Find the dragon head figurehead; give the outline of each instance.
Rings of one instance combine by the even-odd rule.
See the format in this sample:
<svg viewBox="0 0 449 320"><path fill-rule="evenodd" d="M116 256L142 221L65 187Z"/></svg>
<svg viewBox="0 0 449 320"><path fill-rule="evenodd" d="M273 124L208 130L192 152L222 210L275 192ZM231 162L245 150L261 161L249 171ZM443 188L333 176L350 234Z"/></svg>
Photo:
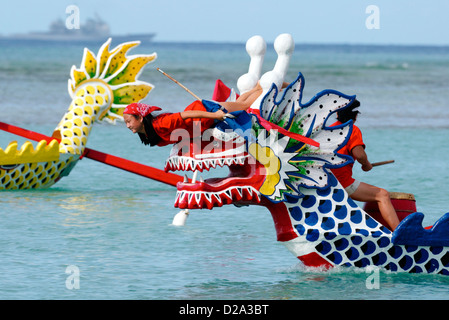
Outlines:
<svg viewBox="0 0 449 320"><path fill-rule="evenodd" d="M355 97L348 96L333 90L325 90L319 93L306 104L301 103L304 84L304 76L300 74L283 92L279 92L276 85L272 86L260 101L260 107L240 112L235 119L228 119L205 131L201 136L194 139L185 139L174 145L165 167L166 171L201 171L227 166L230 174L226 177L178 183L175 206L184 209L213 208L228 204L241 205L267 205L303 197L302 188L326 189L332 176L328 169L345 165L350 159L336 152L346 141L351 129L349 124L331 127L332 122L328 121L336 111L351 104ZM298 135L310 139L305 142Z"/></svg>

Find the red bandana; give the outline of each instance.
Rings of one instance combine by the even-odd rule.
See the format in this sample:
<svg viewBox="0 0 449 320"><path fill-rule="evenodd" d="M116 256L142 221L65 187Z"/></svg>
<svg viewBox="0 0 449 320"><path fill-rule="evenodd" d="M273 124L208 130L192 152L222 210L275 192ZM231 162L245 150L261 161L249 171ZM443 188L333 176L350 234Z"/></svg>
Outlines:
<svg viewBox="0 0 449 320"><path fill-rule="evenodd" d="M154 111L158 111L162 110L161 108L154 106L147 105L142 103L132 103L125 108L123 112L125 114L140 115L143 117L147 116L149 114Z"/></svg>

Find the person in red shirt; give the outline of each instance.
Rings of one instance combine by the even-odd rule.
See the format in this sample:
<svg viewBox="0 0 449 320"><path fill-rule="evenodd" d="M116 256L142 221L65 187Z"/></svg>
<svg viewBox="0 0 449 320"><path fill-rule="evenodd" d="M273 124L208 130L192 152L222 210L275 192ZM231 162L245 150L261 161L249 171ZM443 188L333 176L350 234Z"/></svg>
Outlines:
<svg viewBox="0 0 449 320"><path fill-rule="evenodd" d="M127 106L123 113L124 121L127 127L134 133L138 133L141 140L145 145L156 146L163 146L175 143L184 138L193 138L201 135L203 131L209 128L213 125L215 120L224 120L228 112L233 112L248 109L256 99L262 92L262 87L258 84L255 88L243 94L234 102L217 102L206 100L198 100L187 106L183 112L173 113L162 113L153 117L152 112L162 110L161 108L140 103L133 103Z"/></svg>
<svg viewBox="0 0 449 320"><path fill-rule="evenodd" d="M124 111L124 120L126 125L133 133L137 133L143 144L153 146L163 146L175 143L184 136L189 139L195 136L195 132L199 135L213 124L214 120L223 120L226 113L222 110L218 109L213 112L207 110L201 101L197 100L186 108L183 112L173 113L164 113L154 116L152 112L163 110L161 108L140 103L134 103L127 106Z"/></svg>
<svg viewBox="0 0 449 320"><path fill-rule="evenodd" d="M331 170L339 182L344 187L348 194L353 200L365 202L377 202L381 215L388 224L389 229L393 231L399 223L399 219L390 199L389 192L384 189L358 181L353 178L353 168L354 162L339 168ZM362 171L370 171L373 167L365 151L365 146L360 129L354 124L353 129L350 137L346 145L338 151L338 153L348 155L361 164ZM355 123L359 112L356 108L360 106L359 100L355 100L349 107L337 112L337 121L332 126L340 125L351 120Z"/></svg>

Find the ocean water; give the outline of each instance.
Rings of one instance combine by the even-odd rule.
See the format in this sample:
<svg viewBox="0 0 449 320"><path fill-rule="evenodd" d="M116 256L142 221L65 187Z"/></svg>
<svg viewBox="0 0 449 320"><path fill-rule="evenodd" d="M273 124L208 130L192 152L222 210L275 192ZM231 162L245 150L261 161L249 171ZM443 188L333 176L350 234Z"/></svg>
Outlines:
<svg viewBox="0 0 449 320"><path fill-rule="evenodd" d="M420 299L449 299L449 276L400 274L381 271L378 275L379 287L370 289L369 282L374 270L338 268L328 271L305 268L276 238L274 226L269 211L258 207L237 208L233 206L193 211L183 228L170 225L178 210L174 208L175 188L87 159L81 159L68 177L46 190L0 192L0 299L125 299L200 300L241 299L247 300ZM301 71L306 79L304 102L323 89L335 89L347 94L355 94L362 103L361 114L358 123L363 132L369 157L372 162L394 159L396 163L375 168L367 174L356 168L357 179L394 191L414 193L418 209L425 214L424 223L430 225L449 210L449 166L447 160L449 156L449 47L310 45L298 43L286 81L293 81ZM67 82L71 65L80 65L83 46L70 44L34 44L1 42L0 47L0 120L46 134L50 134L70 104ZM247 72L249 60L243 44L189 44L153 43L139 46L131 53L158 53L158 60L146 68L140 79L156 85L145 101L173 112L179 111L194 100L190 95L155 70L159 66L201 97L210 98L217 77L233 88L239 76ZM96 124L89 139L88 147L162 169L171 148L146 148L122 125L113 126ZM276 56L270 44L263 71L271 70L275 62ZM0 147L4 148L11 140L25 140L5 132L0 132ZM71 282L74 270L79 274L79 283ZM225 168L211 174L218 176L226 174ZM90 49L95 53L101 45L92 45Z"/></svg>

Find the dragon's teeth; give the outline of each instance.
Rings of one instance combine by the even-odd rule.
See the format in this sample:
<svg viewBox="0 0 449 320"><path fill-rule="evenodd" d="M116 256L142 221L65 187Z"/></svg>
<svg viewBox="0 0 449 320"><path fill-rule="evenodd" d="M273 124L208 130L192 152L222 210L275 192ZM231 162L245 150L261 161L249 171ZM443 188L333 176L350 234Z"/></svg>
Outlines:
<svg viewBox="0 0 449 320"><path fill-rule="evenodd" d="M232 194L231 189L226 189L224 193L231 199L232 199Z"/></svg>
<svg viewBox="0 0 449 320"><path fill-rule="evenodd" d="M200 204L201 197L201 193L197 192L193 194L196 196L194 198L197 204Z"/></svg>
<svg viewBox="0 0 449 320"><path fill-rule="evenodd" d="M233 201L238 201L243 199L248 200L253 200L260 204L260 198L257 190L251 187L232 187L223 191L215 192L189 191L178 191L176 196L175 205L181 208L205 208L211 209L215 206L220 207L225 204L229 204Z"/></svg>
<svg viewBox="0 0 449 320"><path fill-rule="evenodd" d="M212 195L216 200L218 203L221 203L221 199L218 193L212 193Z"/></svg>
<svg viewBox="0 0 449 320"><path fill-rule="evenodd" d="M244 165L246 160L247 156L232 157L228 158L204 159L200 160L182 156L171 156L165 163L165 170L178 171L193 171L197 170L201 172L204 170L208 170L211 168L217 168L217 166L221 167L235 165Z"/></svg>
<svg viewBox="0 0 449 320"><path fill-rule="evenodd" d="M190 159L185 160L185 170L193 170L191 171L195 170L194 162L193 160L189 158Z"/></svg>

